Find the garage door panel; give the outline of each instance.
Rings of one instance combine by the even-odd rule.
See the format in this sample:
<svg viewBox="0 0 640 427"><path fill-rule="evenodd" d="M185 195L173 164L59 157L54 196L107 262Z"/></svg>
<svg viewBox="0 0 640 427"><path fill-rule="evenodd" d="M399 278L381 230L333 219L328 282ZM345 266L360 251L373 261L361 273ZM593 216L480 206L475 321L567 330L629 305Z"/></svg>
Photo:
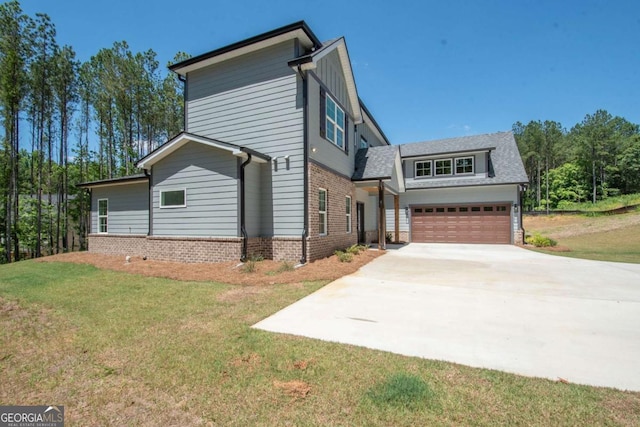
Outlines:
<svg viewBox="0 0 640 427"><path fill-rule="evenodd" d="M510 224L510 211L507 205L494 204L496 205L466 206L425 206L412 208L411 229L412 242L467 243L510 243L511 239Z"/></svg>

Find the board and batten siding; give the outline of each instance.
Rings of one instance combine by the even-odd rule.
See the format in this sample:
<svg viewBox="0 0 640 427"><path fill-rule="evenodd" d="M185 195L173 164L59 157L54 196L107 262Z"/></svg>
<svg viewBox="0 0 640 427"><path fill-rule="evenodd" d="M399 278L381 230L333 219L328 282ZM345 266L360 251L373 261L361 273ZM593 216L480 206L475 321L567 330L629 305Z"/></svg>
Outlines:
<svg viewBox="0 0 640 427"><path fill-rule="evenodd" d="M373 128L374 124L368 121L365 114L364 123L357 125L356 139L353 144L356 148L356 151L359 147L360 141L360 137L362 136L366 139L368 144L372 147L388 145L376 136L372 128Z"/></svg>
<svg viewBox="0 0 640 427"><path fill-rule="evenodd" d="M108 217L107 234L136 235L146 235L148 232L148 221L149 191L147 182L100 187L92 189L91 212L91 233L98 233L98 199L108 199Z"/></svg>
<svg viewBox="0 0 640 427"><path fill-rule="evenodd" d="M188 132L247 147L280 160L277 172L272 164L265 169L270 176L262 180L262 191L272 196L273 202L266 207L273 211L261 219L260 229L267 235L284 236L299 236L304 226L304 208L303 111L301 78L286 64L296 56L294 41L289 41L188 73L186 103L187 113L186 128ZM289 156L288 167L283 167L283 156ZM269 182L272 188L264 188Z"/></svg>
<svg viewBox="0 0 640 427"><path fill-rule="evenodd" d="M238 158L225 151L194 142L189 142L179 149L153 166L153 236L212 237L237 237L239 224L238 213ZM164 190L181 190L186 188L186 207L160 208L160 192Z"/></svg>

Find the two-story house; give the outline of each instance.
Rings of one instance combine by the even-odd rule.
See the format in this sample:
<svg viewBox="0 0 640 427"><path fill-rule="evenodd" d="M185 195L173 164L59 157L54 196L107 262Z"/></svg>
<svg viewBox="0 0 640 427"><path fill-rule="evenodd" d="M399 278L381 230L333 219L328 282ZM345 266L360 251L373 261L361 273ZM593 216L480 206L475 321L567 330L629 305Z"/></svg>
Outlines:
<svg viewBox="0 0 640 427"><path fill-rule="evenodd" d="M518 243L522 241L521 217L518 212L521 190L527 179L511 132L393 146L358 96L346 42L342 37L322 43L303 21L185 60L169 68L185 80L185 130L137 162L143 174L82 184L91 192L91 231L88 250L99 253L138 255L153 259L203 262L244 259L252 255L305 262L324 257L357 242L384 242L389 232L392 239L419 242L453 242Z"/></svg>

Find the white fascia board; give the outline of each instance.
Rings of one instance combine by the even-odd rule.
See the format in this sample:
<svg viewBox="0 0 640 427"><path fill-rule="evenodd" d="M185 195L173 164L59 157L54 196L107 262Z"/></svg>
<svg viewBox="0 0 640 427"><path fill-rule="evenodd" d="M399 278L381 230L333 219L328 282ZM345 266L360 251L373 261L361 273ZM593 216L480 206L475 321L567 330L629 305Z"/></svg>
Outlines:
<svg viewBox="0 0 640 427"><path fill-rule="evenodd" d="M283 34L228 52L224 53L178 69L173 71L183 76L190 72L218 63L278 44L290 40L299 39L304 47L309 48L314 45L313 43L302 29L296 29L298 30Z"/></svg>

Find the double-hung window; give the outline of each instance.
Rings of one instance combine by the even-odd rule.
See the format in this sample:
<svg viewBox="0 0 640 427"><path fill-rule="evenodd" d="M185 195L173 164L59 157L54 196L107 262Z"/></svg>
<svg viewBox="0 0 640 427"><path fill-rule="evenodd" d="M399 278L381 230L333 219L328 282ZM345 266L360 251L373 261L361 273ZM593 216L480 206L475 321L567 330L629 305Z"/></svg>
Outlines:
<svg viewBox="0 0 640 427"><path fill-rule="evenodd" d="M98 233L108 233L108 199L98 199Z"/></svg>
<svg viewBox="0 0 640 427"><path fill-rule="evenodd" d="M415 176L418 177L428 177L432 176L432 162L429 160L425 161L417 161L415 164Z"/></svg>
<svg viewBox="0 0 640 427"><path fill-rule="evenodd" d="M318 210L319 218L318 216L319 232L320 235L327 235L327 190L320 188L319 191L319 201Z"/></svg>
<svg viewBox="0 0 640 427"><path fill-rule="evenodd" d="M452 175L452 160L450 159L441 159L439 160L434 160L435 168L434 166L436 176L451 175Z"/></svg>
<svg viewBox="0 0 640 427"><path fill-rule="evenodd" d="M326 139L332 142L340 148L344 149L345 125L345 113L330 96L326 96Z"/></svg>
<svg viewBox="0 0 640 427"><path fill-rule="evenodd" d="M352 201L352 200L350 196L346 196L345 201L346 199L346 207L345 205L346 213L346 231L347 233L351 233L352 229L351 220L352 216L351 211L352 205L351 207Z"/></svg>

